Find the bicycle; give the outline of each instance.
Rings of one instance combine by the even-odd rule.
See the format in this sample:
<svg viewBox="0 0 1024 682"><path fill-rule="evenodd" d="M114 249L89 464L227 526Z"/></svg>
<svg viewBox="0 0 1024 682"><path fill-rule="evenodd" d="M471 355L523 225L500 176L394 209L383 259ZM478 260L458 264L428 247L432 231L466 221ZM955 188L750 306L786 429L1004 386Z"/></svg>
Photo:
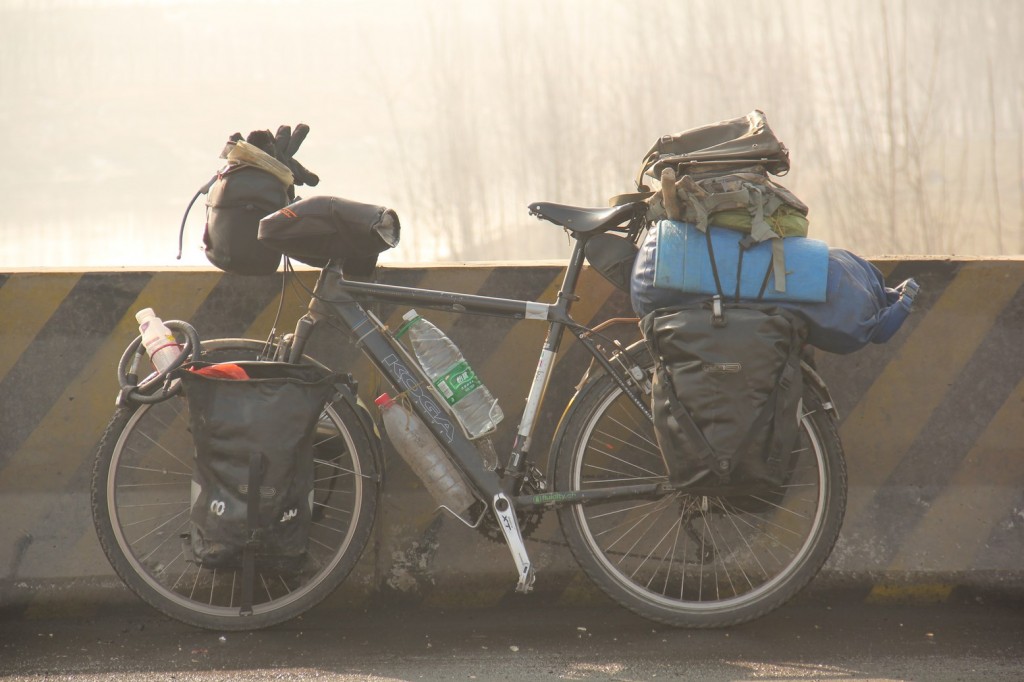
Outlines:
<svg viewBox="0 0 1024 682"><path fill-rule="evenodd" d="M548 303L421 289L346 279L341 266L333 261L321 270L307 310L293 333L268 341L221 339L188 344L195 356L210 361L257 359L317 363L303 354L312 331L326 321L346 333L386 380L405 395L465 479L477 500L466 525L501 535L511 552L519 592L529 592L536 576L524 539L535 511L555 508L568 546L585 574L614 601L646 618L681 627L722 627L755 619L784 604L812 580L830 554L839 533L846 501L846 468L836 428L837 414L824 382L807 362L799 443L782 486L768 494L740 499L687 494L671 485L653 433L650 396L653 361L642 341L623 346L601 329L578 324L570 315L589 239L608 232L636 240L644 220L634 204L596 210L536 202L530 213L568 231L574 242L556 301ZM92 483L92 510L100 544L116 572L141 599L173 618L208 629L239 630L266 627L302 614L330 594L351 571L370 538L379 494L382 448L370 414L358 399L351 381L341 381L317 426L315 512L306 565L290 573L261 572L251 615L239 609L238 571L209 569L189 559L179 536L189 523L192 448L184 400L128 390L105 433L96 457ZM469 439L416 362L395 336L363 303L398 304L543 323L549 326L513 445L496 471L486 468L474 441ZM531 453L533 432L554 359L568 330L594 358L552 437L548 470L540 472Z"/></svg>

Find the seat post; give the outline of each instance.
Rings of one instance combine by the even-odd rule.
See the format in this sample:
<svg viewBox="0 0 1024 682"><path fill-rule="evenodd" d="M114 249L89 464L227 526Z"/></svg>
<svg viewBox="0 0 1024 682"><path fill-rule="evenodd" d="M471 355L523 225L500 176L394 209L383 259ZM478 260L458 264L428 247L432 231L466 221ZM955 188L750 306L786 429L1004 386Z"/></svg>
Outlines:
<svg viewBox="0 0 1024 682"><path fill-rule="evenodd" d="M585 244L588 236L574 234L573 247L558 295L559 299L567 302L566 313L570 304L579 298L575 294L585 262Z"/></svg>

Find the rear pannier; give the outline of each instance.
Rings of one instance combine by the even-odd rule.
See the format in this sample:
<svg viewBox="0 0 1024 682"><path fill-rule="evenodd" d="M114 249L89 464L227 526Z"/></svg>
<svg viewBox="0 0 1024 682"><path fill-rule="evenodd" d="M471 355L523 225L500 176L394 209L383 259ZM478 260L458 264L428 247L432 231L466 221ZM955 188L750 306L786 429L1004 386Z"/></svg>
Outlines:
<svg viewBox="0 0 1024 682"><path fill-rule="evenodd" d="M799 408L803 390L800 355L805 327L798 318L778 308L762 304L737 303L721 305L717 298L713 304L655 311L641 320L641 330L656 362L652 388L652 408L656 438L672 482L693 494L712 495L749 494L769 490L783 484L790 471L790 461L798 434Z"/></svg>
<svg viewBox="0 0 1024 682"><path fill-rule="evenodd" d="M324 267L328 260L340 260L346 276L367 277L371 275L380 253L397 245L400 237L400 224L397 214L391 209L328 196L316 196L293 203L262 219L259 225L258 238L260 243L291 258L316 267Z"/></svg>

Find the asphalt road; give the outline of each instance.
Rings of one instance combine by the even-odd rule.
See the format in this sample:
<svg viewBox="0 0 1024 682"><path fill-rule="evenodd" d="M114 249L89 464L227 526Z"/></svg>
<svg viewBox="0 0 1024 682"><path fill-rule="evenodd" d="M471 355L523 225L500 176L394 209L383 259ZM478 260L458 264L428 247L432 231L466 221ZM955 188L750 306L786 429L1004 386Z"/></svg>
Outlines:
<svg viewBox="0 0 1024 682"><path fill-rule="evenodd" d="M922 680L1024 680L1024 602L1004 595L954 594L941 604L872 603L864 590L817 589L755 623L720 631L685 631L656 626L613 605L568 606L522 597L501 608L456 610L403 607L352 607L334 598L302 618L270 630L253 633L221 633L196 630L161 617L124 592L95 599L64 595L34 600L28 607L0 607L0 677L12 680L177 680L560 680Z"/></svg>

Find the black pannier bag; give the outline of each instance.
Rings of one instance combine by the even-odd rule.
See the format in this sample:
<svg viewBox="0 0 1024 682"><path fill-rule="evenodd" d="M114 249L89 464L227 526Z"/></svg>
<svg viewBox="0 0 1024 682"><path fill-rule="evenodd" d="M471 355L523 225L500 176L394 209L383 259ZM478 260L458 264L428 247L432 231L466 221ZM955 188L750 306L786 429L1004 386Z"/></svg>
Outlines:
<svg viewBox="0 0 1024 682"><path fill-rule="evenodd" d="M340 260L345 276L366 277L372 275L380 253L397 245L400 237L400 223L396 213L391 209L329 196L316 196L296 202L260 220L258 236L261 244L309 265L324 267L329 260Z"/></svg>
<svg viewBox="0 0 1024 682"><path fill-rule="evenodd" d="M227 379L190 371L211 365L196 362L179 370L190 414L190 427L195 447L189 544L193 560L207 567L243 570L243 586L251 581L254 570L295 570L304 562L312 516L315 431L324 406L333 393L337 375L315 367L272 362L239 362L249 379Z"/></svg>
<svg viewBox="0 0 1024 682"><path fill-rule="evenodd" d="M652 401L656 437L672 482L695 495L752 495L779 487L786 479L799 432L798 424L803 385L800 356L805 327L801 320L788 312L770 305L735 303L721 305L718 299L700 306L658 310L641 319L641 330L655 360Z"/></svg>

